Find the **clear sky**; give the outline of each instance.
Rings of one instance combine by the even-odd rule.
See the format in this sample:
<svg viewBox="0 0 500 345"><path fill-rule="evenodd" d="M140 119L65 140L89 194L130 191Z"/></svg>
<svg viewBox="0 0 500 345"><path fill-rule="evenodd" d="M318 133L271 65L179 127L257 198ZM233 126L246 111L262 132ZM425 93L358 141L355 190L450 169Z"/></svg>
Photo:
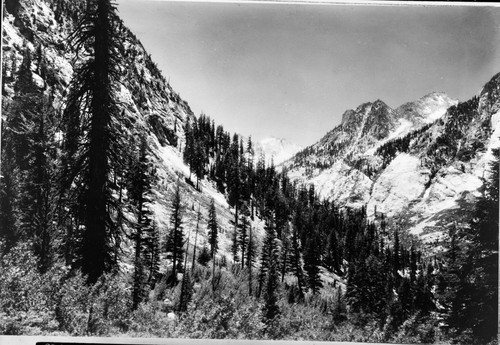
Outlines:
<svg viewBox="0 0 500 345"><path fill-rule="evenodd" d="M296 5L233 3L178 2L146 0L118 0L118 10L125 23L138 37L176 91L186 100L197 115L202 111L230 131L252 136L256 140L273 135L304 146L314 143L340 122L345 110L355 108L361 103L380 99L394 108L408 101L415 100L433 91L442 91L459 100L468 100L495 74L500 71L500 8L447 6L435 7L411 6Z"/></svg>

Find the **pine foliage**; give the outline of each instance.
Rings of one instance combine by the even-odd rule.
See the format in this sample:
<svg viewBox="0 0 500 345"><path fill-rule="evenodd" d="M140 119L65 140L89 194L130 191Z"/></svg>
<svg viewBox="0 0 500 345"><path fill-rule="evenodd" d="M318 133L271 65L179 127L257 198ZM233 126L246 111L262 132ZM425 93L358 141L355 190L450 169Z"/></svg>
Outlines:
<svg viewBox="0 0 500 345"><path fill-rule="evenodd" d="M181 198L180 183L177 183L175 188L171 206L170 226L170 230L166 244L166 250L172 253L172 263L171 282L177 282L177 273L181 272L184 252L184 246L185 238L184 240L183 221L184 207Z"/></svg>
<svg viewBox="0 0 500 345"><path fill-rule="evenodd" d="M219 228L218 224L217 217L214 200L212 199L209 210L208 221L207 225L208 227L208 231L207 235L208 237L208 241L210 245L210 250L211 256L213 259L218 249L218 228Z"/></svg>
<svg viewBox="0 0 500 345"><path fill-rule="evenodd" d="M116 88L120 80L121 52L121 42L118 32L118 20L115 7L110 0L90 0L87 9L76 29L71 36L71 43L75 51L87 57L83 62L76 66L64 118L67 163L63 179L68 192L66 197L77 201L70 209L69 222L83 225L76 263L88 277L88 283L95 283L100 275L115 268L117 264L116 258L113 254L118 243L121 230L118 221L122 212L122 204L112 195L116 188L111 175L122 172L123 157L127 157L124 143L126 139L120 131L122 118L116 102Z"/></svg>

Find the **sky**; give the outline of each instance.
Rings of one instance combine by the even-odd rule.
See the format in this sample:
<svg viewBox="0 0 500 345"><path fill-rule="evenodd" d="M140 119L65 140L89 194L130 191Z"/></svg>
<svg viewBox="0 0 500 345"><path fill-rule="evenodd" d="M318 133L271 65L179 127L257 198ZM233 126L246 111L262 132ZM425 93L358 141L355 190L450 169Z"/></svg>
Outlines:
<svg viewBox="0 0 500 345"><path fill-rule="evenodd" d="M333 5L190 2L151 0L117 0L119 15L141 41L172 86L191 107L195 114L205 113L226 129L258 140L272 136L304 146L311 145L340 123L344 112L366 102L380 99L394 108L406 102L415 100L433 91L446 92L450 97L464 101L476 94L500 69L500 7Z"/></svg>

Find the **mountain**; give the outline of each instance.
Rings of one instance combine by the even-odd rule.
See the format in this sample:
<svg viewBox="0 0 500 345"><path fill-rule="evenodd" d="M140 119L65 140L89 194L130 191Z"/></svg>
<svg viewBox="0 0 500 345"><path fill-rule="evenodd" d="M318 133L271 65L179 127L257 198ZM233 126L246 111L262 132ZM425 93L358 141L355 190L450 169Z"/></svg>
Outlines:
<svg viewBox="0 0 500 345"><path fill-rule="evenodd" d="M379 214L409 222L407 227L415 233L422 233L439 226L446 220L437 220L458 204L472 205L481 183L491 147L495 146L492 134L498 124L492 109L496 109L498 76L495 76L473 100L461 104L441 92L435 92L393 109L381 100L365 103L344 113L341 124L329 132L315 144L304 149L283 139L267 138L256 144L256 149L287 169L292 180L307 184L313 184L320 197L336 201L341 205L358 207L365 206L372 217ZM169 204L176 180L180 183L186 198L188 222L195 222L194 205L200 203L206 211L211 199L215 199L224 226L231 228L234 211L229 206L226 197L208 177L201 180L199 192L189 183L191 172L181 157L186 140L184 130L186 122L197 119L187 104L173 89L134 34L121 24L120 30L127 55L123 72L125 76L118 97L124 109L124 114L131 122L146 129L161 182L155 188L155 214L161 228L168 229ZM4 73L3 94L4 106L14 96L14 75L22 62L24 51L28 50L33 57L32 70L35 82L52 96L53 107L58 110L64 102L72 76L75 54L67 40L78 19L74 14L83 11L84 2L46 2L39 0L30 0L22 2L7 1L3 29L3 69ZM4 111L3 119L8 122Z"/></svg>
<svg viewBox="0 0 500 345"><path fill-rule="evenodd" d="M431 93L413 102L407 102L394 110L380 100L362 104L354 110L348 110L343 115L341 124L329 132L316 143L300 152L284 164L289 170L289 176L300 183L313 184L317 193L323 198L333 200L342 205L356 207L365 206L371 219L379 219L382 215L394 223L431 242L454 220L459 223L467 221L487 173L485 169L491 157L491 149L499 145L500 124L498 120L500 74L496 74L484 87L478 95L467 101L459 103L442 93Z"/></svg>
<svg viewBox="0 0 500 345"><path fill-rule="evenodd" d="M471 209L482 185L487 163L491 157L491 148L498 144L498 74L472 99L461 104L441 92L433 92L415 101L406 103L394 109L381 100L364 103L344 113L341 124L329 132L315 144L304 149L283 139L267 138L256 144L256 149L287 169L289 177L294 181L313 185L321 198L332 200L343 206L361 207L366 206L368 214L375 219L382 215L404 226L416 234L432 234L434 229L443 229L454 215L458 221L468 219L467 210ZM186 141L184 130L186 123L197 120L187 102L182 100L167 81L135 35L121 24L120 30L127 53L123 71L125 77L117 96L124 110L123 114L131 124L145 129L159 179L154 189L154 214L163 233L167 232L170 213L169 204L176 183L180 183L185 199L187 224L193 225L196 220L196 205L200 203L202 210L202 221L206 221L208 206L212 198L215 200L222 227L233 228L234 210L229 206L227 193L208 176L202 177L198 190L191 183L192 172L182 157ZM53 109L62 109L73 73L74 62L79 59L67 40L78 19L77 13L83 12L85 2L27 0L22 2L7 1L3 29L3 107L13 99L15 77L27 51L33 56L31 67L34 81L50 95ZM223 239L223 252L227 253L230 240L228 233ZM263 224L256 218L255 229L262 234ZM7 112L3 112L3 119L8 126Z"/></svg>
<svg viewBox="0 0 500 345"><path fill-rule="evenodd" d="M292 143L285 139L281 138L269 137L262 140L256 143L256 149L257 153L261 153L265 155L266 159L270 162L271 158L276 166L282 163L293 156L303 148L298 145Z"/></svg>
<svg viewBox="0 0 500 345"><path fill-rule="evenodd" d="M129 125L121 129L124 133L131 134L133 130L142 129L147 133L147 140L158 179L153 188L154 197L152 210L162 238L168 234L171 210L170 206L176 183L180 184L185 208L184 219L186 227L195 227L197 206L199 203L202 214L201 223L206 224L210 202L214 198L221 227L232 228L233 212L226 201L226 196L217 191L214 183L206 178L201 180L198 189L194 188L190 179L192 174L182 157L182 151L185 146L185 135L184 130L186 122L196 121L196 117L189 106L170 85L141 43L130 30L121 23L119 29L126 53L126 60L122 64L123 82L118 91L117 98ZM83 13L86 1L55 1L27 0L19 2L7 0L3 28L3 84L2 104L4 108L11 103L15 93L15 77L28 51L32 58L31 70L34 80L46 95L50 96L52 108L61 113L64 108L70 83L73 76L73 66L82 58L77 56L68 39L78 20L78 13ZM227 238L223 236L220 244L222 256L227 254L231 237L227 233ZM2 111L3 129L7 128L10 120L8 111ZM198 240L198 244L203 243L205 234L203 229ZM262 227L256 221L254 227L258 232ZM194 240L195 233L190 231L189 236Z"/></svg>
<svg viewBox="0 0 500 345"><path fill-rule="evenodd" d="M498 147L500 75L495 76L474 99L459 103L438 92L393 109L379 99L344 113L342 123L317 143L277 166L264 162L265 153L277 163L298 149L284 140L270 139L260 144L227 131L204 114L197 116L171 87L139 41L117 17L110 0L7 0L3 28L2 131L0 197L0 334L22 334L274 339L299 339L419 343L452 342L457 336L468 345L473 330L488 343L497 336L496 311L483 307L496 302L498 232L491 224L498 224L498 190L486 170L494 147ZM471 211L481 204L481 224L471 225ZM419 234L429 246L421 247L403 229ZM454 231L447 244L438 238L447 227ZM488 196L476 203L485 179ZM428 256L443 245L447 255ZM460 240L480 229L470 244ZM463 291L474 291L472 296L460 296ZM447 331L456 323L457 333Z"/></svg>

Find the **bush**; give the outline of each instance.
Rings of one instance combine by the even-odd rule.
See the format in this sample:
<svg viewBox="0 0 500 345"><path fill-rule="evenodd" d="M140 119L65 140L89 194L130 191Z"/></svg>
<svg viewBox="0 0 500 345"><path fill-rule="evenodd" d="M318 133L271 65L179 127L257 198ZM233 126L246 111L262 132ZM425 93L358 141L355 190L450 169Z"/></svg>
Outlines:
<svg viewBox="0 0 500 345"><path fill-rule="evenodd" d="M288 304L285 298L281 298L279 306L281 314L277 321L268 331L268 337L276 339L311 340L323 340L327 339L327 333L331 331L332 318L313 305L314 303L308 303Z"/></svg>
<svg viewBox="0 0 500 345"><path fill-rule="evenodd" d="M161 303L154 301L146 303L141 303L136 310L132 313L130 326L127 335L133 336L150 337L171 337L176 321L168 318L167 314L162 309Z"/></svg>
<svg viewBox="0 0 500 345"><path fill-rule="evenodd" d="M262 337L264 326L261 314L261 303L252 297L248 296L247 275L243 270L233 275L225 270L216 271L216 275L220 277L216 290L212 291L211 277L200 281L196 284L195 293L186 313L181 316L173 336L178 337L205 338L226 338L257 339ZM198 272L195 277L206 277L210 269L206 268L205 274Z"/></svg>
<svg viewBox="0 0 500 345"><path fill-rule="evenodd" d="M46 334L56 331L58 327L54 312L55 302L54 295L58 291L60 278L65 272L64 267L56 267L42 275L37 271L36 258L30 253L31 243L22 243L10 250L0 261L0 307L0 334L6 334L15 335L19 334L30 335Z"/></svg>
<svg viewBox="0 0 500 345"><path fill-rule="evenodd" d="M85 283L86 279L79 273L65 281L60 290L58 304L56 310L58 319L62 329L73 335L107 335L127 331L130 325L130 312L131 308L130 287L122 282L127 280L117 275L108 274L100 277L98 281L92 286L87 286Z"/></svg>
<svg viewBox="0 0 500 345"><path fill-rule="evenodd" d="M401 343L435 343L436 338L437 321L431 317L421 318L417 313L408 319L403 323L393 339L394 342ZM465 343L473 344L469 342Z"/></svg>
<svg viewBox="0 0 500 345"><path fill-rule="evenodd" d="M62 329L72 335L86 335L87 333L89 317L89 302L90 288L85 285L85 278L80 274L78 274L68 279L62 284L59 295L58 302L56 309L57 318Z"/></svg>

